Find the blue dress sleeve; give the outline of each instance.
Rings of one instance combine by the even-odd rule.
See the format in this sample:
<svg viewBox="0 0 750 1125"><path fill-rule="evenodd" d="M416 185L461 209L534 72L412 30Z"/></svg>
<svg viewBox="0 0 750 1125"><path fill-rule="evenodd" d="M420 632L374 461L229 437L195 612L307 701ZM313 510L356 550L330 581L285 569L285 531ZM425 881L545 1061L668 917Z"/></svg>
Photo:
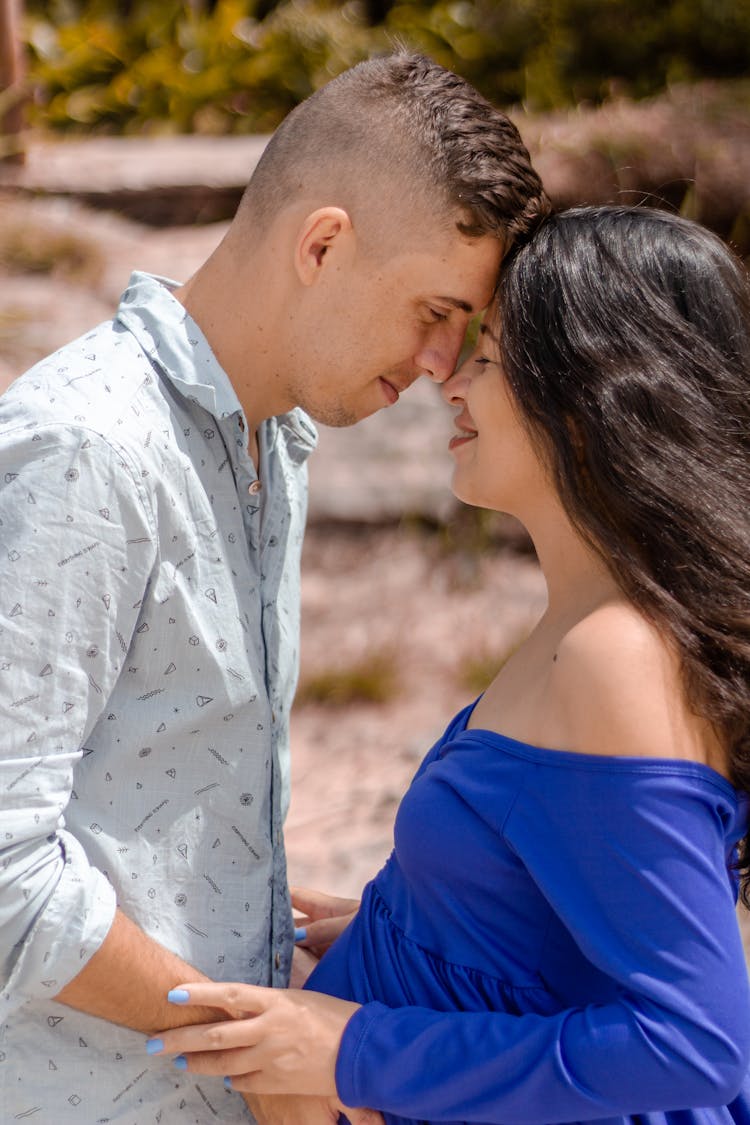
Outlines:
<svg viewBox="0 0 750 1125"><path fill-rule="evenodd" d="M631 767L626 759L585 759L581 767L560 769L553 763L533 765L504 822L502 836L587 959L614 982L612 1001L567 1008L550 1015L435 1011L410 1007L391 1009L377 1002L363 1005L346 1027L337 1062L337 1087L344 1104L370 1106L396 1115L424 1120L539 1125L730 1103L738 1094L750 1062L750 998L727 855L728 827L738 814L731 788L705 767ZM543 952L538 973L545 974Z"/></svg>

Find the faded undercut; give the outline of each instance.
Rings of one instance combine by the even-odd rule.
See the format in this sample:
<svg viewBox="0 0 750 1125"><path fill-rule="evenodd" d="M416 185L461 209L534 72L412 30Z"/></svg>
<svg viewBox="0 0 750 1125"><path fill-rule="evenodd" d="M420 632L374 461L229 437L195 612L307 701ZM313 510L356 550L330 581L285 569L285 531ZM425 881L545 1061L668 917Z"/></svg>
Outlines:
<svg viewBox="0 0 750 1125"><path fill-rule="evenodd" d="M239 214L261 228L267 227L284 207L300 198L343 207L359 225L366 225L366 212L387 207L395 220L419 211L473 238L488 234L509 243L533 229L549 210L549 203L516 126L464 80L425 57L404 51L363 62L328 83L289 114L267 145L245 193Z"/></svg>

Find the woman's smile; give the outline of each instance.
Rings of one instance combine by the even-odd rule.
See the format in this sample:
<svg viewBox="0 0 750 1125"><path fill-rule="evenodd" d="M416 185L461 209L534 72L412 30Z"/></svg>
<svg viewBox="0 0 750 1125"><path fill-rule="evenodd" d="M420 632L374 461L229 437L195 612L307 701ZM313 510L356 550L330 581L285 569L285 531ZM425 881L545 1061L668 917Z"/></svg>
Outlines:
<svg viewBox="0 0 750 1125"><path fill-rule="evenodd" d="M454 423L458 432L450 440L448 448L452 451L460 446L465 444L477 437L478 433L475 427L469 424L471 420L467 410L465 409L454 419Z"/></svg>

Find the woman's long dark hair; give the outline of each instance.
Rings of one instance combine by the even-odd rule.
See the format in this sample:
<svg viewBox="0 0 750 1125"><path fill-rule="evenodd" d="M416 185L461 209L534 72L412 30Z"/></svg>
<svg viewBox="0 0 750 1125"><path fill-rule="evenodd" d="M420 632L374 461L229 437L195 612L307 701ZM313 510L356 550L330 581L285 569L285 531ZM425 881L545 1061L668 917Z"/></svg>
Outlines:
<svg viewBox="0 0 750 1125"><path fill-rule="evenodd" d="M684 686L692 711L711 722L727 748L734 787L750 793L750 287L745 269L716 237L699 225L667 213L644 208L580 208L553 216L507 261L500 280L501 350L506 375L522 414L551 471L570 518L603 558L626 596L672 638L680 655ZM739 849L743 901L750 906L750 832Z"/></svg>

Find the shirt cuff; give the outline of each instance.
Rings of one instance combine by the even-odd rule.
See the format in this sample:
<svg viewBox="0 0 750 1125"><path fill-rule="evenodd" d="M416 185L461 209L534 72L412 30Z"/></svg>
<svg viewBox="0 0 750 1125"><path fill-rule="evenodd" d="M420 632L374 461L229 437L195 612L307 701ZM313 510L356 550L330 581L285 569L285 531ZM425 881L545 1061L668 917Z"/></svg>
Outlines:
<svg viewBox="0 0 750 1125"><path fill-rule="evenodd" d="M56 838L61 868L55 887L44 907L37 915L18 949L8 981L0 996L0 1019L28 1001L34 999L52 999L70 981L76 977L104 941L113 922L117 905L115 891L102 872L91 866L80 843L68 832L60 831Z"/></svg>

